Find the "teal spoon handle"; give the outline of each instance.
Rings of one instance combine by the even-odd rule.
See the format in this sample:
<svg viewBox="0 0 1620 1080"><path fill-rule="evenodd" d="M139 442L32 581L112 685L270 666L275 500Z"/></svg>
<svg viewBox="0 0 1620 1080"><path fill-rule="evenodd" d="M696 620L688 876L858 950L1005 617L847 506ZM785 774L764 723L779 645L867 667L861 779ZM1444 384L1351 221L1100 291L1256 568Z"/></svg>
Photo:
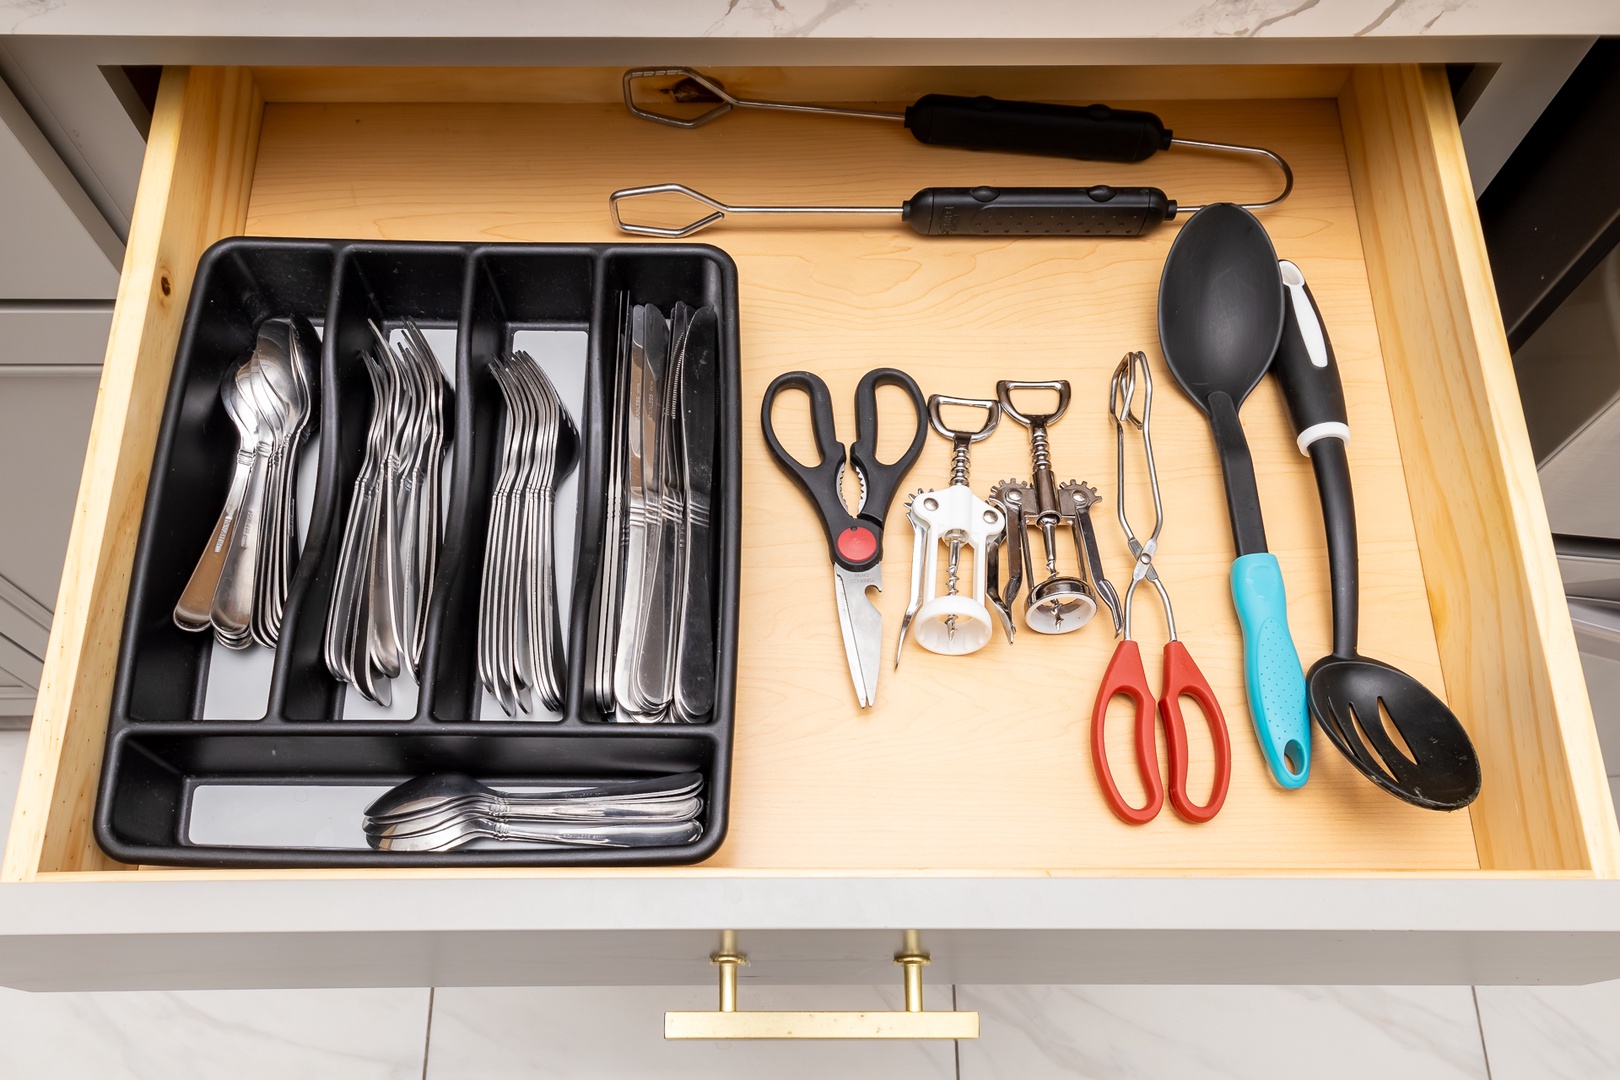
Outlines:
<svg viewBox="0 0 1620 1080"><path fill-rule="evenodd" d="M1258 741L1276 782L1285 788L1294 789L1304 785L1309 775L1311 734L1304 672L1288 627L1284 584L1276 557L1268 551L1241 556L1232 564L1231 579L1233 596L1243 635L1247 695Z"/></svg>

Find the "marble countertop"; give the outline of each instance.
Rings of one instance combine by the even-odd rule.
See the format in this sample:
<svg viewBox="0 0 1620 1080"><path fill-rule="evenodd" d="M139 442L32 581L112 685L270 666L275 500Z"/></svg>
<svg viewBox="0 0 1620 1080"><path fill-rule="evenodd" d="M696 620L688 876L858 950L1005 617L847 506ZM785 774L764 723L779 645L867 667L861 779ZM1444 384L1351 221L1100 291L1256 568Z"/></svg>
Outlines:
<svg viewBox="0 0 1620 1080"><path fill-rule="evenodd" d="M1109 4L1068 0L1025 0L988 6L975 0L620 0L591 4L560 0L261 0L253 5L205 0L0 0L0 33L103 38L282 38L599 39L792 38L920 40L1102 40L1272 38L1583 36L1620 33L1620 3L1615 0L1349 0L1145 0Z"/></svg>

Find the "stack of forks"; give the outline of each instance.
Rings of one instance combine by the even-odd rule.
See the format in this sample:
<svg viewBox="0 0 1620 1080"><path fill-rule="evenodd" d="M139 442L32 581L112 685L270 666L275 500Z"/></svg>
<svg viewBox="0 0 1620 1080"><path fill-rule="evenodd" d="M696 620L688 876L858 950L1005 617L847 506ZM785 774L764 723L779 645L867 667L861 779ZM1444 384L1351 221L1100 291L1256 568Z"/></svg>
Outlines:
<svg viewBox="0 0 1620 1080"><path fill-rule="evenodd" d="M414 322L405 320L402 345L393 348L380 328L372 322L373 349L359 353L372 387L372 410L361 468L355 480L344 530L324 643L324 660L332 676L353 684L366 698L386 707L392 702L391 680L407 670L418 676L440 544L440 487L449 387L429 344Z"/></svg>
<svg viewBox="0 0 1620 1080"><path fill-rule="evenodd" d="M566 688L566 673L556 582L554 523L556 488L579 462L580 436L551 381L529 353L519 351L492 359L489 369L499 388L504 406L498 470L491 499L480 595L477 660L480 682L508 716L531 712L531 688L546 711L562 712Z"/></svg>

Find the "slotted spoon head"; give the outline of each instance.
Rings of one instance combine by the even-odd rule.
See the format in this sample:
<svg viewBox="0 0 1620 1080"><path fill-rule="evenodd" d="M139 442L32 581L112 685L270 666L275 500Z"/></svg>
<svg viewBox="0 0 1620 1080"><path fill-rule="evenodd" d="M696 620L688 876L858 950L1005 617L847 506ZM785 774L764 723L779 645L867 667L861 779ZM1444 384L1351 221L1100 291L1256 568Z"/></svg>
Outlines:
<svg viewBox="0 0 1620 1080"><path fill-rule="evenodd" d="M1456 810L1471 804L1481 789L1481 772L1477 754L1464 728L1447 705L1413 677L1385 663L1357 655L1350 658L1329 655L1312 666L1306 683L1310 710L1320 728L1354 766L1376 785L1411 804L1433 810ZM1385 729L1385 714L1405 745L1402 749Z"/></svg>

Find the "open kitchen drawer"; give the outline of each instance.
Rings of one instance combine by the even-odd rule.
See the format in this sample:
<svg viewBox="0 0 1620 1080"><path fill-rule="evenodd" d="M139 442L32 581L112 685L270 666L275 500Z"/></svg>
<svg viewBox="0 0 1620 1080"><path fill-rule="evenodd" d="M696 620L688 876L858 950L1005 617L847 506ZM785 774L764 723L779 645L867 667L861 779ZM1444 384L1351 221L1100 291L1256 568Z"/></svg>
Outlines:
<svg viewBox="0 0 1620 1080"><path fill-rule="evenodd" d="M926 185L1153 183L1185 202L1263 198L1275 179L1257 167L1177 150L1132 167L989 156L921 147L886 125L743 113L694 132L635 121L618 102L618 70L171 69L163 76L50 648L0 888L0 984L41 987L707 982L720 931L735 930L761 981L885 981L902 929L918 929L942 982L1587 981L1620 976L1620 844L1444 75L1412 67L1261 69L818 69L721 72L736 88L809 100L906 101L930 89L1059 100L1146 102L1191 138L1267 145L1289 158L1299 178L1291 200L1261 215L1283 256L1301 263L1322 306L1347 382L1361 518L1364 652L1397 662L1444 694L1473 734L1484 766L1483 794L1468 811L1436 815L1392 800L1358 777L1319 737L1311 784L1288 793L1269 782L1249 727L1226 574L1231 555L1216 462L1205 427L1166 377L1154 421L1167 516L1160 558L1183 635L1226 706L1235 767L1226 807L1211 825L1189 826L1167 813L1143 829L1120 824L1101 802L1084 746L1091 701L1113 644L1105 629L992 645L968 660L909 651L868 712L855 708L841 653L823 541L804 501L769 460L753 416L770 377L800 366L824 373L840 409L868 367L899 365L930 391L983 397L1000 377L1072 379L1076 404L1052 433L1058 472L1102 483L1098 525L1111 578L1122 579L1130 559L1112 519L1113 431L1106 418L1106 377L1123 351L1142 347L1161 366L1154 319L1157 278L1176 225L1139 240L922 238L893 223L726 224L705 235L739 264L745 425L742 612L731 832L717 856L701 867L622 870L207 871L117 866L97 848L90 828L130 566L171 362L199 254L232 234L474 241L613 241L605 198L612 188L676 180L739 202L896 202ZM1314 487L1269 381L1245 409L1271 538L1289 583L1293 632L1306 663L1328 650L1326 560ZM973 453L983 484L1028 467L1023 433L1011 426ZM906 598L907 544L892 533L883 608L891 636ZM942 482L948 447L932 437L910 483ZM1158 616L1139 616L1155 679Z"/></svg>

